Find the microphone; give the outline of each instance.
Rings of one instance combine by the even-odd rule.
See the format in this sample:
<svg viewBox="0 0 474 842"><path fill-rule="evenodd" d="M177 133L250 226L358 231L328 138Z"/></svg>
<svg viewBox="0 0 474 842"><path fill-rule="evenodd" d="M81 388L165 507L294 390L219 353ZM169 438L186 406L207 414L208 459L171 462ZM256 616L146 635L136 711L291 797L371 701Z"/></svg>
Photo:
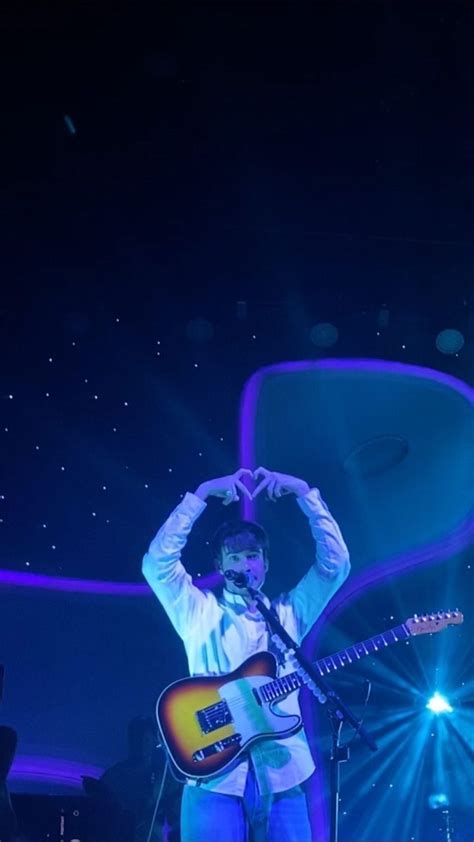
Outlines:
<svg viewBox="0 0 474 842"><path fill-rule="evenodd" d="M230 569L224 572L224 576L227 580L231 581L239 587L244 588L249 586L250 574Z"/></svg>

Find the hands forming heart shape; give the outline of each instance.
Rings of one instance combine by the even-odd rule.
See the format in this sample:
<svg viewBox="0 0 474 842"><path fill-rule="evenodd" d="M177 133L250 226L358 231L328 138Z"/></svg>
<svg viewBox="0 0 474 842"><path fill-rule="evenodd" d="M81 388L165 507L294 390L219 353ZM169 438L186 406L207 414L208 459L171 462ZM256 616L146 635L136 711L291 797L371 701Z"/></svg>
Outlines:
<svg viewBox="0 0 474 842"><path fill-rule="evenodd" d="M269 470L263 467L253 470L241 468L233 474L211 480L203 484L200 488L205 497L210 496L222 497L224 506L239 501L241 495L245 495L249 500L253 500L265 490L268 499L274 501L286 494L293 493L301 496L309 491L309 486L305 481L293 476ZM249 488L249 484L253 484L253 488Z"/></svg>
<svg viewBox="0 0 474 842"><path fill-rule="evenodd" d="M253 471L246 469L240 469L235 473L237 487L251 499L258 497L263 491L267 490L267 496L272 497L280 496L284 493L289 493L283 487L281 480L285 476L261 467ZM254 483L250 483L250 489L243 481L244 478L252 479ZM274 488L277 484L282 486L276 494L276 488Z"/></svg>

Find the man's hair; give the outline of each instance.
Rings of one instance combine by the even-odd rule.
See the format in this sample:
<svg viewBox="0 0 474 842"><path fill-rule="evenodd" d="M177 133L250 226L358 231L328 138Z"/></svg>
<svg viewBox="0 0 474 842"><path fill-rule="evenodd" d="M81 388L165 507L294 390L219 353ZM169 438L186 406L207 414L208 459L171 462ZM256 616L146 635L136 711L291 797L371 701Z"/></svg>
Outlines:
<svg viewBox="0 0 474 842"><path fill-rule="evenodd" d="M221 524L211 538L210 545L211 555L216 568L221 560L222 549L226 548L237 552L250 547L263 550L265 559L267 559L269 548L269 541L268 536L263 527L256 523L251 521L239 520L240 521L225 522Z"/></svg>

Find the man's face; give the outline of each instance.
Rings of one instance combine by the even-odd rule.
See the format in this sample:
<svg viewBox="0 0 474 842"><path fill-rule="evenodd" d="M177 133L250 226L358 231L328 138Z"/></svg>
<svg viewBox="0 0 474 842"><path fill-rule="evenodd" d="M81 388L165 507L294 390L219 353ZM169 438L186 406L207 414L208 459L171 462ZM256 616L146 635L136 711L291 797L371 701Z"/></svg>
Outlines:
<svg viewBox="0 0 474 842"><path fill-rule="evenodd" d="M246 546L242 546L243 542L234 540L226 545L221 549L221 558L219 564L219 569L223 574L228 570L233 570L239 573L246 573L249 577L249 582L250 586L258 590L263 586L268 565L263 549L257 546L252 542L248 542ZM240 587L235 583L229 580L226 580L225 588L230 592L242 595L246 593L245 587Z"/></svg>

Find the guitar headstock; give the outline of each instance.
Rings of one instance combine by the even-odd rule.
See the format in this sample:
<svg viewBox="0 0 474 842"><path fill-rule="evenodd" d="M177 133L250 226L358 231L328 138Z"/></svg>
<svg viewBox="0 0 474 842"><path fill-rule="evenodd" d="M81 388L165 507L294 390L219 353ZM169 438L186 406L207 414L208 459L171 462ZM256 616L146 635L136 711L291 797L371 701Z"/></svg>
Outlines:
<svg viewBox="0 0 474 842"><path fill-rule="evenodd" d="M452 611L441 611L433 614L415 615L411 618L406 620L405 624L411 635L418 635L430 633L435 633L444 630L447 626L461 624L464 620L462 612L456 610Z"/></svg>

